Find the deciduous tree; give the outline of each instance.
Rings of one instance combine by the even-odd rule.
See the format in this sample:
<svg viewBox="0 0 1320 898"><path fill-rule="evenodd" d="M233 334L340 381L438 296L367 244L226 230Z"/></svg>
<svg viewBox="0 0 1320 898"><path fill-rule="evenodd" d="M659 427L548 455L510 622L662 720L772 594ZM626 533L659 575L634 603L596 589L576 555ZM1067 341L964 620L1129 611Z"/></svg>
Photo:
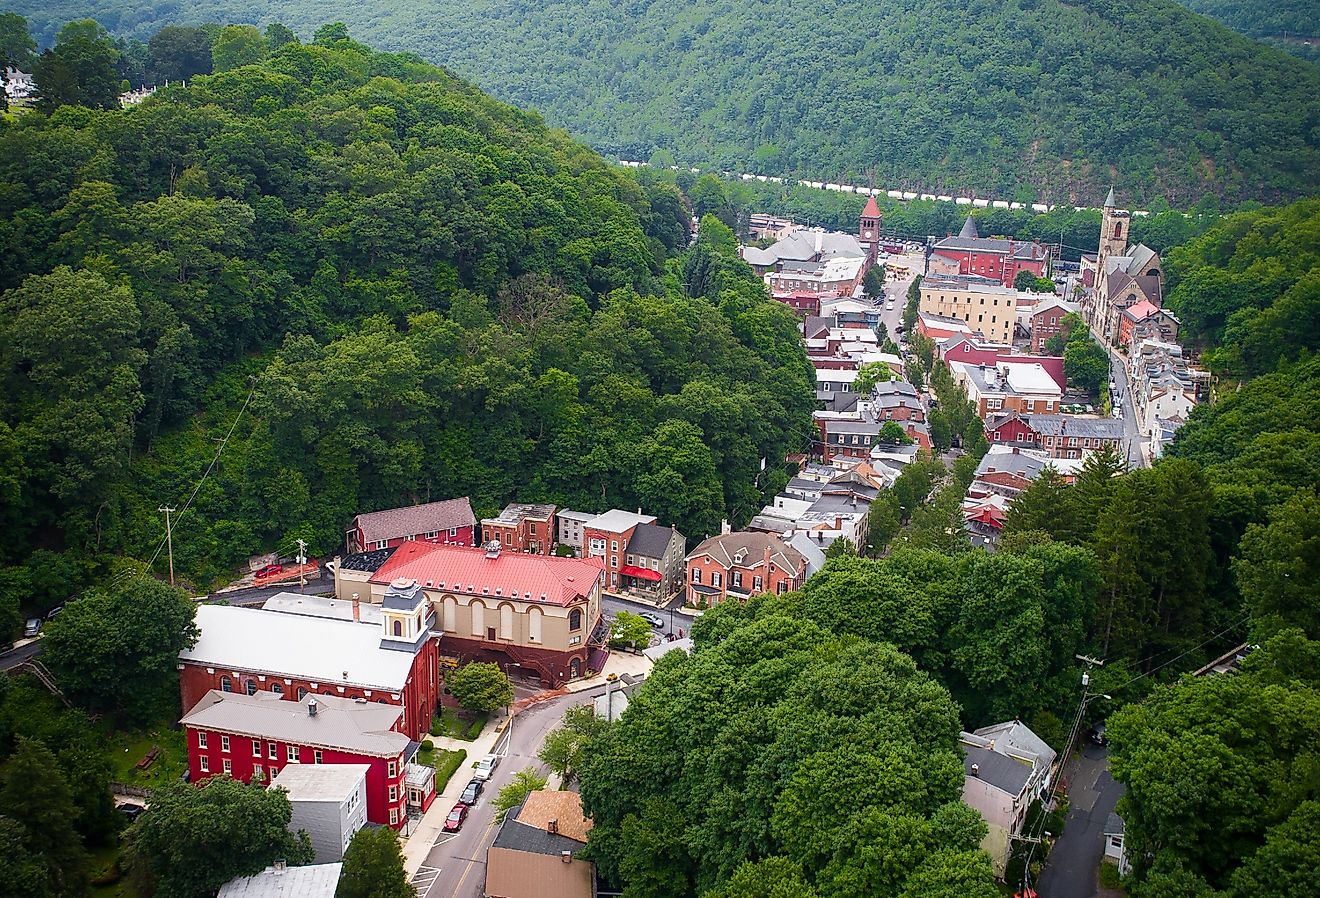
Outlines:
<svg viewBox="0 0 1320 898"><path fill-rule="evenodd" d="M513 687L505 673L495 663L473 662L464 665L446 677L446 684L459 704L470 711L488 712L511 703L513 698Z"/></svg>
<svg viewBox="0 0 1320 898"><path fill-rule="evenodd" d="M345 853L335 898L414 898L416 891L410 884L397 834L391 829L383 827L361 829L354 834Z"/></svg>

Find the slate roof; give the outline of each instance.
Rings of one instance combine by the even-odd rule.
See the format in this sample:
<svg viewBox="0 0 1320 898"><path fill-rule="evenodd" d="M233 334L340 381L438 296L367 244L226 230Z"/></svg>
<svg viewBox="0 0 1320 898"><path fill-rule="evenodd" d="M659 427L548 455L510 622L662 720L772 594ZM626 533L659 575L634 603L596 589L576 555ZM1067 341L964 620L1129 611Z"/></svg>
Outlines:
<svg viewBox="0 0 1320 898"><path fill-rule="evenodd" d="M873 218L880 217L881 212L873 196L869 196L866 204L862 213L862 217L869 217Z"/></svg>
<svg viewBox="0 0 1320 898"><path fill-rule="evenodd" d="M1103 205L1106 208L1113 208L1115 205L1115 193L1112 185L1109 190Z"/></svg>
<svg viewBox="0 0 1320 898"><path fill-rule="evenodd" d="M959 238L968 239L976 239L980 237L975 217L969 214L966 219L958 235Z"/></svg>
<svg viewBox="0 0 1320 898"><path fill-rule="evenodd" d="M339 569L369 572L373 572L380 568L393 554L398 546L346 555L339 559L338 564Z"/></svg>
<svg viewBox="0 0 1320 898"><path fill-rule="evenodd" d="M1029 414L1020 416L1024 423L1041 435L1114 439L1120 439L1124 432L1124 424L1123 420L1106 417L1087 417L1067 415L1033 415Z"/></svg>
<svg viewBox="0 0 1320 898"><path fill-rule="evenodd" d="M838 232L809 229L800 229L778 241L766 251L780 261L793 260L808 260L817 256L817 239L820 245L819 255L821 260L838 257L843 258L864 258L866 254L855 236Z"/></svg>
<svg viewBox="0 0 1320 898"><path fill-rule="evenodd" d="M319 746L374 757L394 757L404 752L410 741L407 735L391 729L404 714L401 706L365 700L360 701L329 695L309 694L303 701L292 701L267 691L254 694L210 690L181 720L182 724L199 729L266 739L301 745ZM309 713L309 706L315 700L317 711L315 715Z"/></svg>
<svg viewBox="0 0 1320 898"><path fill-rule="evenodd" d="M961 747L964 753L964 776L973 777L972 766L977 765L976 777L1012 796L1019 796L1031 778L1033 768L1028 764L979 746L968 745L964 743Z"/></svg>
<svg viewBox="0 0 1320 898"><path fill-rule="evenodd" d="M673 536L673 532L670 528L652 524L638 524L627 546L626 552L651 558L662 558Z"/></svg>
<svg viewBox="0 0 1320 898"><path fill-rule="evenodd" d="M1002 255L1019 260L1043 261L1046 257L1047 253L1044 247L1032 241L1020 241L997 238L965 237L961 235L945 238L935 244L935 249L975 252Z"/></svg>
<svg viewBox="0 0 1320 898"><path fill-rule="evenodd" d="M354 524L362 530L364 542L368 543L463 527L475 527L475 519L467 496L408 507L361 514L354 519Z"/></svg>

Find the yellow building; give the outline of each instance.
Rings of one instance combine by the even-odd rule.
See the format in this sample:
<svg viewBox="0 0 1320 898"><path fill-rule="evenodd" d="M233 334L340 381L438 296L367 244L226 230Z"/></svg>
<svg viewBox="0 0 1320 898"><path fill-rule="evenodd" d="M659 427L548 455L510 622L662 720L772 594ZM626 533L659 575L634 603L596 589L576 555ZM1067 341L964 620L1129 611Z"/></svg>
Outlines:
<svg viewBox="0 0 1320 898"><path fill-rule="evenodd" d="M1007 345L1012 345L1016 315L1017 292L993 279L970 275L944 275L936 274L923 279L920 290L920 312L961 320L992 342Z"/></svg>

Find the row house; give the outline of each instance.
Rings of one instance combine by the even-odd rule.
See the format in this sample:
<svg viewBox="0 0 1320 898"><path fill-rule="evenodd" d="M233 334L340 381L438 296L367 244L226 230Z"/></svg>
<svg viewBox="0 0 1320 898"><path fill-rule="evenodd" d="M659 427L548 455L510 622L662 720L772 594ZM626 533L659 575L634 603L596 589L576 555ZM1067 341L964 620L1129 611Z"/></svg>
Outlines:
<svg viewBox="0 0 1320 898"><path fill-rule="evenodd" d="M627 565L628 545L636 530L640 525L657 523L654 516L614 509L595 517L583 526L584 544L584 557L598 559L605 569L605 584L607 588L618 588L623 585L624 569Z"/></svg>
<svg viewBox="0 0 1320 898"><path fill-rule="evenodd" d="M498 517L482 520L483 543L498 542L504 551L511 551L538 554L550 554L556 549L556 506L552 504L511 503L504 508Z"/></svg>
<svg viewBox="0 0 1320 898"><path fill-rule="evenodd" d="M239 606L202 604L196 608L197 642L179 654L181 704L191 709L209 693L253 695L264 694L289 703L302 702L309 694L384 703L401 709L400 731L415 739L425 738L441 692L438 643L431 635L431 608L417 589L404 586L393 589L382 588L378 608L371 621L344 619ZM443 550L447 547L414 542L406 544Z"/></svg>
<svg viewBox="0 0 1320 898"><path fill-rule="evenodd" d="M1130 351L1142 341L1151 340L1169 343L1176 343L1180 325L1179 320L1170 312L1157 306L1146 300L1142 301L1123 309L1118 319L1118 345Z"/></svg>
<svg viewBox="0 0 1320 898"><path fill-rule="evenodd" d="M1012 287L1018 274L1026 270L1037 278L1043 277L1050 260L1049 250L1038 242L1020 241L1010 238L984 238L980 236L975 218L969 214L957 236L951 236L935 243L931 251L933 261L939 260L956 267L958 274L979 276L990 279L1006 287Z"/></svg>
<svg viewBox="0 0 1320 898"><path fill-rule="evenodd" d="M577 559L504 551L493 541L483 548L437 546L412 542L399 547L365 582L364 600L385 605L385 614L390 614L387 598L391 592L416 590L431 613L431 625L443 644L444 661L491 661L507 668L519 667L553 688L601 667L604 661L601 604L606 575L598 558ZM336 579L344 575L341 566L336 567Z"/></svg>
<svg viewBox="0 0 1320 898"><path fill-rule="evenodd" d="M992 416L984 423L987 440L992 444L1026 447L1041 450L1050 458L1080 459L1093 452L1110 449L1121 452L1124 427L1122 419L1064 415L1030 415L1011 412L1005 415Z"/></svg>
<svg viewBox="0 0 1320 898"><path fill-rule="evenodd" d="M1045 347L1051 338L1064 333L1064 320L1067 315L1079 313L1080 308L1076 303L1068 302L1058 297L1050 297L1037 303L1030 313L1029 326L1031 337L1030 349L1033 354L1041 354L1045 352Z"/></svg>
<svg viewBox="0 0 1320 898"><path fill-rule="evenodd" d="M1129 396L1142 432L1154 442L1170 422L1185 422L1192 410L1203 399L1208 386L1208 373L1188 365L1179 344L1147 339L1135 346L1129 361Z"/></svg>
<svg viewBox="0 0 1320 898"><path fill-rule="evenodd" d="M749 532L733 532L717 535L704 541L686 558L688 602L692 606L715 605L731 597L741 601L752 595L762 593L780 594L800 589L805 579L806 559L773 534Z"/></svg>
<svg viewBox="0 0 1320 898"><path fill-rule="evenodd" d="M1038 479L1047 466L1054 468L1067 482L1071 482L1080 466L1080 460L1052 459L1043 452L1017 446L992 445L979 464L968 494L975 497L994 494L1014 499Z"/></svg>
<svg viewBox="0 0 1320 898"><path fill-rule="evenodd" d="M945 318L960 319L993 342L1011 345L1017 320L1017 291L1000 283L995 279L970 275L930 275L922 280L920 287L919 311Z"/></svg>
<svg viewBox="0 0 1320 898"><path fill-rule="evenodd" d="M682 559L686 549L686 538L674 528L658 525L654 516L614 509L601 514L562 510L559 515L559 543L573 548L579 557L599 558L606 571L605 587L643 595L653 600L670 597L682 589Z"/></svg>
<svg viewBox="0 0 1320 898"><path fill-rule="evenodd" d="M765 280L771 295L777 297L800 293L807 293L822 297L852 296L860 284L867 270L867 260L863 258L835 258L823 261L787 261L782 263L777 271L767 274Z"/></svg>
<svg viewBox="0 0 1320 898"><path fill-rule="evenodd" d="M969 399L976 404L978 416L985 420L989 415L1010 412L1052 414L1059 410L1064 391L1040 363L1000 362L993 366L950 362L949 367L954 380L965 388Z"/></svg>
<svg viewBox="0 0 1320 898"><path fill-rule="evenodd" d="M391 704L326 695L310 695L294 703L265 692L252 695L211 690L180 720L186 735L191 782L197 783L221 774L243 782L270 782L288 765L365 765L366 822L400 829L408 818L408 769L419 745L403 731L402 709ZM433 773L429 790L416 805L418 813L435 798Z"/></svg>
<svg viewBox="0 0 1320 898"><path fill-rule="evenodd" d="M801 290L783 294L772 294L773 299L789 307L800 317L805 318L815 316L820 316L822 308L822 301L821 294L806 290Z"/></svg>
<svg viewBox="0 0 1320 898"><path fill-rule="evenodd" d="M770 240L779 241L801 227L791 220L778 217L764 213L752 213L749 218L748 233L753 240Z"/></svg>
<svg viewBox="0 0 1320 898"><path fill-rule="evenodd" d="M1057 753L1020 721L1011 721L960 734L960 745L964 758L963 804L979 812L987 824L987 832L980 846L991 858L995 876L1003 878L1014 843L1023 836L1031 804L1047 796Z"/></svg>
<svg viewBox="0 0 1320 898"><path fill-rule="evenodd" d="M409 540L468 546L475 544L475 520L468 497L463 497L412 506L356 515L346 532L346 547L349 554L395 547Z"/></svg>

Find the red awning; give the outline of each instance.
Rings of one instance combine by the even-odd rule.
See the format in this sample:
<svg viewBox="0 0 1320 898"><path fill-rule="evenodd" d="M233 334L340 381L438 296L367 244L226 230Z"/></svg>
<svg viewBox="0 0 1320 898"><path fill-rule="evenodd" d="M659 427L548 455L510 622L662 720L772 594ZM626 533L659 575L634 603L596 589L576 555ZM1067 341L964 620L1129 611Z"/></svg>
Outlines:
<svg viewBox="0 0 1320 898"><path fill-rule="evenodd" d="M626 576L657 582L662 580L662 575L660 572L651 570L646 568L625 565L621 569L621 573Z"/></svg>

